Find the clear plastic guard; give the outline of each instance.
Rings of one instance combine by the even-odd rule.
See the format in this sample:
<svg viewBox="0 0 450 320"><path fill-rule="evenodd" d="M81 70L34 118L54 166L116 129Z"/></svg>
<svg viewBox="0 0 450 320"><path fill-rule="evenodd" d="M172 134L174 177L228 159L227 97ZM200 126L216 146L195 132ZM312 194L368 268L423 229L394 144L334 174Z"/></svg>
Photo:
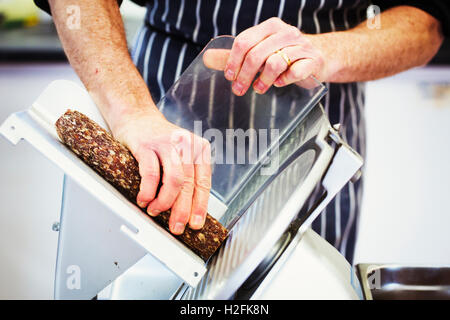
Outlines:
<svg viewBox="0 0 450 320"><path fill-rule="evenodd" d="M203 61L203 54L210 49L231 49L234 39L230 36L221 36L210 41L207 45L165 95L158 105L161 110L168 120L205 138L211 142L213 157L212 193L228 205L244 186L246 181L262 166L274 147L280 144L288 135L307 115L326 92L326 87L316 80L317 86L311 89L302 88L294 84L280 88L272 87L263 95L257 94L251 87L244 96L236 96L231 90L231 82L225 79L223 72L207 68Z"/></svg>

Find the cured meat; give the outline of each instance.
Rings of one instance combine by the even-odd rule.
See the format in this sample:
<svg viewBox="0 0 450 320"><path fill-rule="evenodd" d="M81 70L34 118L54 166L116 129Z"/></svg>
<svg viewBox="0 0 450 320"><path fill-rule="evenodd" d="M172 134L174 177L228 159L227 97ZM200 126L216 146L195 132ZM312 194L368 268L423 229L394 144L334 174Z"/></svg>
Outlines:
<svg viewBox="0 0 450 320"><path fill-rule="evenodd" d="M69 110L56 121L56 128L59 137L74 153L97 172L129 200L136 204L136 197L138 193L141 179L138 164L136 160L128 149L113 138L111 134L83 114L77 111ZM215 219L208 214L204 226L201 230L194 230L187 226L183 234L178 236L174 236L204 260L208 260L220 246L228 234L228 230ZM150 217L167 230L171 210L161 213L156 217Z"/></svg>

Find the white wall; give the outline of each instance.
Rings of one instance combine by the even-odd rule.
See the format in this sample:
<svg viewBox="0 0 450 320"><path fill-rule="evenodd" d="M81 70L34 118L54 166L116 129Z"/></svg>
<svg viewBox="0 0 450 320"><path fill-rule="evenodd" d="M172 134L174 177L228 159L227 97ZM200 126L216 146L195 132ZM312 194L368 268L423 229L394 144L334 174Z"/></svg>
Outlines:
<svg viewBox="0 0 450 320"><path fill-rule="evenodd" d="M23 141L14 146L0 136L0 287L0 299L47 299L53 297L53 282L56 259L56 247L58 236L57 232L52 231L52 224L59 219L63 173L42 155L35 150L27 143ZM9 114L29 108L31 104L49 83L56 79L67 79L79 81L74 72L67 64L16 65L0 65L0 95L2 102L0 109L0 124L4 121Z"/></svg>
<svg viewBox="0 0 450 320"><path fill-rule="evenodd" d="M131 18L140 19L144 17L146 11L145 7L142 7L129 0L124 0L121 5L120 9L122 14L125 18Z"/></svg>
<svg viewBox="0 0 450 320"><path fill-rule="evenodd" d="M450 264L450 67L437 69L431 68L411 70L394 77L369 83L367 87L367 101L366 110L368 126L368 132L365 193L364 198L357 251L355 256L356 262L392 262L416 264Z"/></svg>

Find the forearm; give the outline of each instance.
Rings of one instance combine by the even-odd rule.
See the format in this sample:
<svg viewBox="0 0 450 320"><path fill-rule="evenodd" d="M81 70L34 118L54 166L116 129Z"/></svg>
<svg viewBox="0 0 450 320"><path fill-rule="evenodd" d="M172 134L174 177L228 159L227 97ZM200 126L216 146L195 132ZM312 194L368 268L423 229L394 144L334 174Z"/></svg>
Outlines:
<svg viewBox="0 0 450 320"><path fill-rule="evenodd" d="M381 29L369 29L364 22L352 29L345 31L328 33L316 35L307 35L314 46L322 52L326 65L323 74L319 76L322 81L333 82L347 82L372 80L392 75L410 68L426 64L435 54L439 48L443 40L439 22L432 16L416 8L405 6L399 6L381 13Z"/></svg>
<svg viewBox="0 0 450 320"><path fill-rule="evenodd" d="M88 0L82 0L75 2L80 8L80 21L79 28L73 28L68 23L67 6L73 4L73 1L63 0L49 0L52 13L58 33L69 61L79 76L99 108L114 133L116 127L124 114L140 110L154 110L155 115L159 114L152 100L146 85L133 63L129 54L122 20L117 3L113 0L92 1Z"/></svg>
<svg viewBox="0 0 450 320"><path fill-rule="evenodd" d="M105 118L115 138L127 147L139 164L139 192L134 200L143 209L153 216L171 209L168 225L173 234L182 235L188 222L191 228L198 230L204 226L211 183L210 148L209 143L202 138L167 121L157 108L152 100L146 84L135 67L129 55L122 21L116 0L79 0L75 2L67 0L50 0L51 9L60 38L70 62L87 88ZM80 28L70 28L67 24L67 6L75 3L80 7L81 19Z"/></svg>

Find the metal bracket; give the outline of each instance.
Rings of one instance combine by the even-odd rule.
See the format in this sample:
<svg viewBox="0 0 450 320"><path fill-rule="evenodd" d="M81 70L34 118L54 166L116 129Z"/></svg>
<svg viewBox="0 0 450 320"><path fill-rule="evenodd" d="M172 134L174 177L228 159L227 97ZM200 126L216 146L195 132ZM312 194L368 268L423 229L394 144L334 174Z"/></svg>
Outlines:
<svg viewBox="0 0 450 320"><path fill-rule="evenodd" d="M27 141L58 166L74 181L108 209L110 215L122 221L122 232L138 246L151 254L178 276L194 288L207 270L204 261L183 245L131 203L89 167L79 159L58 140L54 124L54 119L59 117L65 110L60 106L68 106L87 114L97 121L99 114L92 116L95 106L90 99L87 92L70 81L55 81L44 91L32 107L26 111L14 113L0 126L0 133L15 145L22 139ZM106 241L94 241L90 245L101 251L110 245ZM75 239L82 239L87 236L81 232L71 236ZM95 266L97 262L94 255L89 263ZM110 220L104 219L100 222L106 226ZM60 241L58 251L66 244ZM97 219L94 212L89 219ZM64 230L64 226L60 232L60 238ZM98 123L102 122L100 117ZM70 104L65 100L70 100ZM76 108L71 106L76 104Z"/></svg>
<svg viewBox="0 0 450 320"><path fill-rule="evenodd" d="M322 180L322 185L326 192L325 196L318 204L299 229L300 234L307 230L306 229L317 217L325 208L328 204L344 186L347 182L356 176L360 175L360 169L364 163L362 157L358 154L347 144L343 141L334 129L330 128L330 137L339 144L339 145L329 167Z"/></svg>

